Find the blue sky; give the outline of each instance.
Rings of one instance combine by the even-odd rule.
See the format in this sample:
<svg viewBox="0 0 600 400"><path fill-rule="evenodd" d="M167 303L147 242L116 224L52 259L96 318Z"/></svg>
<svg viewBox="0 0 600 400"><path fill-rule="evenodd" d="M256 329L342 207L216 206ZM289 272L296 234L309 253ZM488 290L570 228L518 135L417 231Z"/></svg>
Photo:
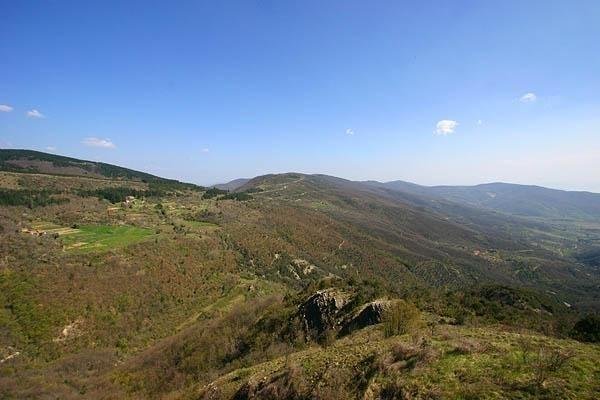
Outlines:
<svg viewBox="0 0 600 400"><path fill-rule="evenodd" d="M205 184L268 173L292 171L329 174L352 179L407 180L423 184L472 184L495 181L536 184L558 188L600 191L600 3L596 1L430 1L399 2L331 1L116 2L46 1L0 1L0 147L46 150L59 154L114 163L168 177Z"/></svg>

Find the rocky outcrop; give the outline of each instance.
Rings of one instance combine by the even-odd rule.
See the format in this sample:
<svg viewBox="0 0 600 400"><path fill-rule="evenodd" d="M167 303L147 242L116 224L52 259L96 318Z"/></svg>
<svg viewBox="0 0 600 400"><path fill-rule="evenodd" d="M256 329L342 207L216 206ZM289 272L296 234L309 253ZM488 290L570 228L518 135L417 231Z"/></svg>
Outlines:
<svg viewBox="0 0 600 400"><path fill-rule="evenodd" d="M309 338L317 338L326 331L338 331L344 316L344 308L350 301L351 296L346 293L333 289L326 289L315 293L299 306L299 312L305 331Z"/></svg>
<svg viewBox="0 0 600 400"><path fill-rule="evenodd" d="M340 336L346 335L354 331L365 327L383 322L384 317L386 312L390 307L392 303L390 300L377 300L363 306L363 308L344 324L340 332Z"/></svg>
<svg viewBox="0 0 600 400"><path fill-rule="evenodd" d="M344 336L363 328L383 322L386 313L395 301L384 299L378 300L367 303L356 309L354 295L333 288L317 291L299 306L299 315L308 340L322 339L324 333L331 332L339 336Z"/></svg>

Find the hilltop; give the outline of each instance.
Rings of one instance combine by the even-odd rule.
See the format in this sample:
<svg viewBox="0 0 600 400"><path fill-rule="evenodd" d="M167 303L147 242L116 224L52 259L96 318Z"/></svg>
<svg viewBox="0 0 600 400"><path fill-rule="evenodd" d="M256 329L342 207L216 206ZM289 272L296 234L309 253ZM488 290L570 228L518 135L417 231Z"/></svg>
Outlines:
<svg viewBox="0 0 600 400"><path fill-rule="evenodd" d="M105 163L78 159L31 150L5 149L0 149L0 170L22 173L32 173L99 178L122 179L149 182L178 182L178 181L158 177L147 173Z"/></svg>

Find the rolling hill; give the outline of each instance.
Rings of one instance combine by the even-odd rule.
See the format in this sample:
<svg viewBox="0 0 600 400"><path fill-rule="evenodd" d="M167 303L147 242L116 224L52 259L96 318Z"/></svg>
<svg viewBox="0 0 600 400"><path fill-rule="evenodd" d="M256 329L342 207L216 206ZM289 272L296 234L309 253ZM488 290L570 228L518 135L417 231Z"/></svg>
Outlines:
<svg viewBox="0 0 600 400"><path fill-rule="evenodd" d="M6 149L0 149L0 170L24 173L37 173L55 175L80 176L87 177L100 178L121 179L142 181L169 182L178 182L176 181L162 178L143 172L133 170L126 168L100 162L81 160L73 158L30 150Z"/></svg>
<svg viewBox="0 0 600 400"><path fill-rule="evenodd" d="M523 217L562 219L589 219L600 220L600 193L565 191L529 185L522 185L503 183L493 183L470 186L422 186L402 181L394 181L383 183L370 181L364 183L374 186L417 195L427 196L435 198Z"/></svg>
<svg viewBox="0 0 600 400"><path fill-rule="evenodd" d="M576 224L557 223L552 219L518 215L474 202L326 176L292 173L268 175L238 182L233 193L181 183L114 166L34 152L0 151L0 252L0 391L5 398L158 398L183 399L316 398L329 399L398 398L402 393L424 398L482 398L517 394L521 398L593 398L598 391L599 344L590 343L595 319L586 316L600 311L600 274L594 249L600 235L593 219L579 213ZM565 203L552 203L552 197L543 199L560 211Z"/></svg>
<svg viewBox="0 0 600 400"><path fill-rule="evenodd" d="M246 184L246 183L250 181L250 179L246 178L239 178L234 180L233 180L226 183L218 184L214 185L213 187L224 190L230 191L234 191L239 188Z"/></svg>
<svg viewBox="0 0 600 400"><path fill-rule="evenodd" d="M579 291L583 286L594 292L597 285L598 271L592 265L586 266L566 254L576 254L585 247L586 239L593 243L598 236L597 224L582 232L558 228L552 225L502 214L489 210L425 196L376 188L359 183L322 175L283 174L256 177L238 190L261 189L254 196L266 203L275 202L292 207L298 213L324 215L341 225L335 228L332 223L329 229L339 237L345 251L363 253L365 249L377 249L375 260L362 266L361 274L374 270L375 276L384 277L389 283L400 279L408 282L415 281L427 285L469 285L488 282L534 287L555 292ZM300 226L289 227L291 235L300 234ZM339 257L339 264L353 263L351 258ZM587 299L595 303L599 300L595 295ZM352 240L348 240L348 231L353 232ZM292 223L282 218L282 224ZM335 254L341 256L345 252L339 251Z"/></svg>

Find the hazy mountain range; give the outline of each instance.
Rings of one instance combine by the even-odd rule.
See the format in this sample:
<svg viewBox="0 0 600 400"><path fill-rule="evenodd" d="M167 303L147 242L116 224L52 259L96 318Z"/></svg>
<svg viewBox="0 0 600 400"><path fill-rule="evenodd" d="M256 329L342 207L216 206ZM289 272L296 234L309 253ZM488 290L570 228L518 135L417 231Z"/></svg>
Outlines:
<svg viewBox="0 0 600 400"><path fill-rule="evenodd" d="M470 186L424 186L404 181L398 180L389 182L367 181L346 181L344 185L362 185L420 196L426 198L443 200L518 216L549 218L589 218L596 219L600 218L600 194L583 191L568 191L553 189L532 185L523 185L497 182ZM243 187L252 179L242 178L223 184L214 185L218 188L233 191ZM338 182L344 181L340 178L322 176Z"/></svg>

